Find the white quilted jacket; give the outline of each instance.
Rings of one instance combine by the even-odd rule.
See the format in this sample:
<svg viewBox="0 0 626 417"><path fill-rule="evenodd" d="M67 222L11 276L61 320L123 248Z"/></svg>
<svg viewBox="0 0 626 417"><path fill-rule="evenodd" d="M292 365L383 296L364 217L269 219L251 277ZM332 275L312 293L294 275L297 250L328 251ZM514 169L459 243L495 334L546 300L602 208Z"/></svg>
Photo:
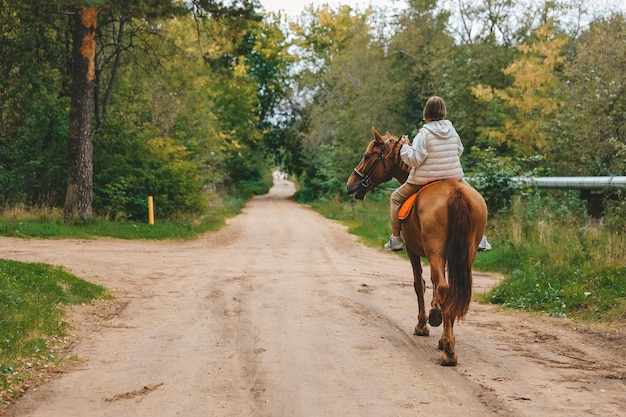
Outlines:
<svg viewBox="0 0 626 417"><path fill-rule="evenodd" d="M446 179L450 178L463 180L463 171L460 161L460 157L464 149L458 134L449 120L440 120L427 123L420 130L413 140L413 145L403 144L401 151L401 157L403 161L412 167L407 182L420 185L440 179Z"/></svg>

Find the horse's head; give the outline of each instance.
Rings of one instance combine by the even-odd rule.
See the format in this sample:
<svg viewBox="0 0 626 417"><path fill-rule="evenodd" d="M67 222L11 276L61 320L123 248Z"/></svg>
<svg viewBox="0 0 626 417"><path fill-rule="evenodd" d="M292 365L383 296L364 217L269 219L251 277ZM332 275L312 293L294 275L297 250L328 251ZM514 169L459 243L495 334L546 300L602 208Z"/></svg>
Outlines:
<svg viewBox="0 0 626 417"><path fill-rule="evenodd" d="M383 137L373 128L374 139L368 144L363 157L348 179L346 188L348 195L354 195L355 199L363 200L366 194L380 184L384 182L389 181L392 177L391 164L386 160L390 153L387 150L389 139L396 139L387 132ZM397 143L397 139L393 146Z"/></svg>

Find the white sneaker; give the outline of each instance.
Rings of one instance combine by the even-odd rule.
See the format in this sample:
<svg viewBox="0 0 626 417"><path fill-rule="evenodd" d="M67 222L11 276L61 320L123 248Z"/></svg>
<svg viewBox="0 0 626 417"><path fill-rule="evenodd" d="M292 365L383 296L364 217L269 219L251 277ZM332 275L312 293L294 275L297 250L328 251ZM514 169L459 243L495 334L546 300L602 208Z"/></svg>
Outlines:
<svg viewBox="0 0 626 417"><path fill-rule="evenodd" d="M491 250L492 246L491 245L487 240L486 236L484 234L479 244L478 249L480 251L487 251Z"/></svg>
<svg viewBox="0 0 626 417"><path fill-rule="evenodd" d="M402 250L404 247L404 243L401 237L399 236L394 236L392 234L388 242L384 244L384 249L386 250L397 251Z"/></svg>

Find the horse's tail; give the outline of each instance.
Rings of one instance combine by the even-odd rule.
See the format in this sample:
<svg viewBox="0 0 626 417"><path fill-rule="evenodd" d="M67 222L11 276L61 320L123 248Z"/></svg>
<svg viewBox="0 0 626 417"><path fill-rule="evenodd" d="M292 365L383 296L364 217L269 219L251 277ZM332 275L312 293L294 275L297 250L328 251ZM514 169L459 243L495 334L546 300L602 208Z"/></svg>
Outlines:
<svg viewBox="0 0 626 417"><path fill-rule="evenodd" d="M454 320L465 317L471 301L472 283L472 265L470 241L469 235L471 231L471 213L472 209L468 198L459 187L455 187L448 196L448 238L446 244L446 253L448 265L448 290L443 308L443 313Z"/></svg>

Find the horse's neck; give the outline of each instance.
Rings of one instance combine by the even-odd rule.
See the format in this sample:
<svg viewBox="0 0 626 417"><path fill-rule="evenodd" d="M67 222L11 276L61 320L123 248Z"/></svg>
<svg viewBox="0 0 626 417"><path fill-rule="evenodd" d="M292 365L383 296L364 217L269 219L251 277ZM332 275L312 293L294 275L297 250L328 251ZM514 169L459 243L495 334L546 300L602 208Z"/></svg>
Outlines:
<svg viewBox="0 0 626 417"><path fill-rule="evenodd" d="M392 174L395 179L402 184L408 179L410 168L407 164L402 161L400 154L400 145L398 148L391 156Z"/></svg>

